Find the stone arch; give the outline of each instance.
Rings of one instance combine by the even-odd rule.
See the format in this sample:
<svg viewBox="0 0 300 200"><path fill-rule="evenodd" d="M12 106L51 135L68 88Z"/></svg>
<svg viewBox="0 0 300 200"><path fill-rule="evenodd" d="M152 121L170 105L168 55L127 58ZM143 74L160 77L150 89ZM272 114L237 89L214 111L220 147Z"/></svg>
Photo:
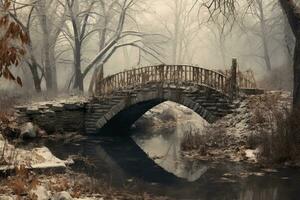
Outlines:
<svg viewBox="0 0 300 200"><path fill-rule="evenodd" d="M128 128L145 113L152 108L166 101L171 101L185 106L189 108L198 114L208 122L211 123L215 122L217 119L230 112L229 110L220 109L224 106L223 104L224 102L229 103L228 97L221 93L210 88L204 87L202 86L189 91L183 89L177 88L166 88L159 90L156 88L145 90L136 91L126 95L118 102L109 109L103 116L98 119L96 123L96 127L97 131L104 130L109 130L110 133L113 130L123 130ZM203 98L199 100L199 96L202 96Z"/></svg>

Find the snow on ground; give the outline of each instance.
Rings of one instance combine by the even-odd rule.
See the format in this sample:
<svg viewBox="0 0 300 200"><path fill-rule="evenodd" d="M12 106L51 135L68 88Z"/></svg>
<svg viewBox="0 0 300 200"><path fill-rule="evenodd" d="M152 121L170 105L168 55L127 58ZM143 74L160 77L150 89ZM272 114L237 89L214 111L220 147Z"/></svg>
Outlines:
<svg viewBox="0 0 300 200"><path fill-rule="evenodd" d="M202 133L204 128L209 124L200 116L192 110L182 105L173 102L167 101L153 108L145 114L142 118L143 118L147 120L151 120L154 124L156 126L164 126L169 123L170 123L171 126L175 126L180 129L180 133L191 130L194 132L197 132Z"/></svg>
<svg viewBox="0 0 300 200"><path fill-rule="evenodd" d="M1 171L15 168L15 166L19 166L23 165L31 169L57 168L65 168L66 164L70 164L71 162L72 161L67 161L61 160L54 156L48 148L44 147L31 149L32 150L27 150L19 148L15 148L13 145L9 144L4 140L0 140L0 151L2 156L3 154L5 163L0 163L0 169Z"/></svg>
<svg viewBox="0 0 300 200"><path fill-rule="evenodd" d="M267 118L276 110L289 110L291 103L291 95L289 92L281 91L271 91L261 95L246 96L241 98L238 102L234 102L239 106L232 113L224 117L213 124L209 124L194 112L188 108L172 102L166 102L150 110L143 118L155 125L153 128L160 126L166 126L167 122L176 127L177 127L174 132L180 133L180 136L191 131L200 135L207 135L206 140L207 151L205 156L198 156L204 159L212 158L226 158L234 161L247 160L251 162L257 162L256 156L259 152L258 149L249 149L248 141L251 136L261 134L259 127L258 128L256 120L257 115L261 115ZM187 157L195 158L197 151L193 152L185 152ZM167 120L164 119L167 115Z"/></svg>

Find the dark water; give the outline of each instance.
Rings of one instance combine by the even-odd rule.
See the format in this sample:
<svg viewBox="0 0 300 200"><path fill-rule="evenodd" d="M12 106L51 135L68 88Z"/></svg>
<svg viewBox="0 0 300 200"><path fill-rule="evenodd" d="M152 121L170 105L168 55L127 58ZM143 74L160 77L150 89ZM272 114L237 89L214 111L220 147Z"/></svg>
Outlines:
<svg viewBox="0 0 300 200"><path fill-rule="evenodd" d="M107 137L95 136L87 137L83 139L63 141L47 142L47 145L56 156L62 159L66 159L70 155L80 155L88 159L88 164L78 161L72 168L77 171L85 172L90 175L96 178L106 179L113 185L117 187L126 187L139 192L144 191L160 195L164 195L172 197L176 199L195 199L212 200L216 199L225 200L287 200L300 199L300 169L281 169L275 172L267 172L242 164L226 162L220 163L193 161L184 160L181 156L179 151L180 141L180 135L173 130L171 135L168 131L148 132L133 131L132 137Z"/></svg>

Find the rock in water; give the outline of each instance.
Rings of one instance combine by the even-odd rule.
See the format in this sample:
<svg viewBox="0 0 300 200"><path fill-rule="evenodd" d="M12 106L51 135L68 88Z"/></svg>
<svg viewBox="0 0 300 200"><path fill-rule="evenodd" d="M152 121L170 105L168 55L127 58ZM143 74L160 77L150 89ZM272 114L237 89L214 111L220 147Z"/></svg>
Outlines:
<svg viewBox="0 0 300 200"><path fill-rule="evenodd" d="M53 200L72 200L73 199L69 193L65 191L57 193L53 196Z"/></svg>
<svg viewBox="0 0 300 200"><path fill-rule="evenodd" d="M23 139L29 139L36 138L37 134L37 128L32 124L34 123L28 122L21 126L21 133L20 137Z"/></svg>

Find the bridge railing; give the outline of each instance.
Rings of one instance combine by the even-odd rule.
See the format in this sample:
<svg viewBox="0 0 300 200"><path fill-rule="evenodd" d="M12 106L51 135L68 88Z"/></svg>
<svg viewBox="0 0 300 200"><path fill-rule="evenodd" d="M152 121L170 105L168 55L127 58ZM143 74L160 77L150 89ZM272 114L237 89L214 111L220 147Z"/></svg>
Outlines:
<svg viewBox="0 0 300 200"><path fill-rule="evenodd" d="M237 82L238 88L244 88L253 89L257 88L256 80L255 80L253 71L249 70L248 70L244 72L238 71L237 72ZM227 78L230 78L232 72L230 71L232 70L226 70L219 73L223 73Z"/></svg>
<svg viewBox="0 0 300 200"><path fill-rule="evenodd" d="M192 85L204 85L212 88L226 94L228 93L228 81L225 75L215 71L198 67L186 65L159 65L155 66L150 66L139 68L121 72L111 76L105 78L98 83L96 89L96 93L102 95L107 95L112 93L112 92L124 89L128 89L141 87L150 83L165 84L173 85L177 87Z"/></svg>

